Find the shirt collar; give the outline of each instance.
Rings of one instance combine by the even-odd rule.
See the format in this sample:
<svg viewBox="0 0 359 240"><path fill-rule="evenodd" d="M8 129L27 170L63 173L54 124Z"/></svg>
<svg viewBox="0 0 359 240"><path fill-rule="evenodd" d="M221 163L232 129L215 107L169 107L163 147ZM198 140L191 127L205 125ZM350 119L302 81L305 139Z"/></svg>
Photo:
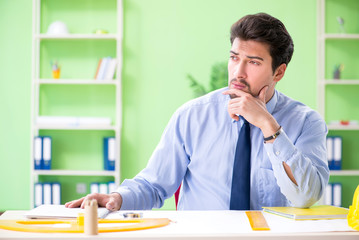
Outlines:
<svg viewBox="0 0 359 240"><path fill-rule="evenodd" d="M272 97L266 104L267 111L271 114L272 114L277 103L278 99L278 95L277 90L274 90L274 93Z"/></svg>

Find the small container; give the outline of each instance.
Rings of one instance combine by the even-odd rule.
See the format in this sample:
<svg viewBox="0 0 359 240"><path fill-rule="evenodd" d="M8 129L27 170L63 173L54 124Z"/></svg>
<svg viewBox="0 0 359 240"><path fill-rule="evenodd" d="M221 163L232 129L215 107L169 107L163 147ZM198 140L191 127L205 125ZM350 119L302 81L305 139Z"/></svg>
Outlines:
<svg viewBox="0 0 359 240"><path fill-rule="evenodd" d="M98 216L97 212L98 208L97 200L93 199L91 200L86 200L85 204L84 223L84 233L87 235L97 235L98 233Z"/></svg>
<svg viewBox="0 0 359 240"><path fill-rule="evenodd" d="M54 69L56 70L52 70L52 75L54 79L59 79L60 77L60 69Z"/></svg>

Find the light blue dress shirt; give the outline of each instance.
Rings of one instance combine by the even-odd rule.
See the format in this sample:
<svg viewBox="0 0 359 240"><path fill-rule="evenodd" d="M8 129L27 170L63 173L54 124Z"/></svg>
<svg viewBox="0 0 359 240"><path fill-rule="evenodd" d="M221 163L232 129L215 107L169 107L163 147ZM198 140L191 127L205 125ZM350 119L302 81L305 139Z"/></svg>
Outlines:
<svg viewBox="0 0 359 240"><path fill-rule="evenodd" d="M227 111L227 107L230 97L221 93L229 88L223 88L196 99L189 101L178 109L171 118L164 132L145 169L132 179L125 180L117 190L121 194L123 201L121 209L128 210L160 208L166 199L172 196L182 182L178 206L179 210L229 210L233 166L236 144L242 122L231 119ZM303 104L293 100L276 90L274 96L266 105L267 109L282 127L282 132L273 143L264 144L262 130L250 124L251 138L251 209L259 209L263 206L286 206L307 207L319 200L328 181L329 175L326 154L326 142L327 128L325 123L319 114ZM290 167L298 186L289 179L284 169L282 162L286 162Z"/></svg>

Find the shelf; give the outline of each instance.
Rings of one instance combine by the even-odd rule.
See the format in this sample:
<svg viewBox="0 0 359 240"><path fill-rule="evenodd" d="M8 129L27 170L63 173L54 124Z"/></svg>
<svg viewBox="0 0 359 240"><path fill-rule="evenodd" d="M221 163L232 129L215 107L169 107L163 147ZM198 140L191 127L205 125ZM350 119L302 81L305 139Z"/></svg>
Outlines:
<svg viewBox="0 0 359 240"><path fill-rule="evenodd" d="M115 131L119 129L117 126L99 125L93 125L75 126L61 125L55 124L57 125L35 125L34 127L35 129L44 130L110 130Z"/></svg>
<svg viewBox="0 0 359 240"><path fill-rule="evenodd" d="M330 172L330 176L359 176L359 170L331 170Z"/></svg>
<svg viewBox="0 0 359 240"><path fill-rule="evenodd" d="M35 174L39 176L41 175L54 176L114 176L115 178L116 174L115 171L104 171L106 170L100 171L95 171L87 170L89 171L79 170L35 170L34 173Z"/></svg>
<svg viewBox="0 0 359 240"><path fill-rule="evenodd" d="M327 125L329 130L359 130L359 125L345 125L333 124L329 124Z"/></svg>
<svg viewBox="0 0 359 240"><path fill-rule="evenodd" d="M69 40L80 39L84 40L89 39L87 40L96 39L101 39L108 40L108 39L112 40L116 40L120 37L116 34L76 34L58 35L38 34L34 36L36 37L35 38L42 40L53 40L60 39L64 40L69 39Z"/></svg>
<svg viewBox="0 0 359 240"><path fill-rule="evenodd" d="M322 81L325 85L359 85L359 80L355 79L351 80L337 80L331 79L329 80L330 79Z"/></svg>
<svg viewBox="0 0 359 240"><path fill-rule="evenodd" d="M36 81L36 83L43 84L55 84L62 85L60 84L67 85L72 85L70 84L77 85L83 84L86 85L118 85L119 83L119 81L113 80L104 80L86 79L58 79L60 80L54 79L40 79Z"/></svg>
<svg viewBox="0 0 359 240"><path fill-rule="evenodd" d="M123 17L122 0L99 1L95 0L84 1L86 6L80 3L73 4L72 1L52 0L32 0L33 4L32 52L31 95L31 158L31 185L40 182L45 182L59 176L82 176L85 182L90 182L94 179L113 179L116 185L120 185L120 151L122 108L122 99L121 88ZM50 170L34 170L34 138L43 135L52 137L51 146L53 150L51 159L57 159L59 168ZM98 80L93 77L98 67L98 60L108 56L117 60L114 79ZM103 154L103 139L109 136L114 137L116 141L114 147L115 157L115 171L106 171L101 167L105 158ZM55 19L65 22L73 33L65 34L47 34L46 30ZM63 73L64 77L53 80L49 66L52 61L59 61L67 70ZM66 162L77 156L81 154L77 167L72 168ZM34 207L35 194L32 186L30 200L30 208ZM94 29L108 29L108 34L93 34ZM73 192L66 190L66 198L74 198L78 196ZM62 158L60 154L66 154L70 158ZM81 169L95 169L84 171Z"/></svg>
<svg viewBox="0 0 359 240"><path fill-rule="evenodd" d="M347 34L343 33L343 34L338 33L336 34L324 34L324 38L327 39L358 39L359 41L359 34Z"/></svg>

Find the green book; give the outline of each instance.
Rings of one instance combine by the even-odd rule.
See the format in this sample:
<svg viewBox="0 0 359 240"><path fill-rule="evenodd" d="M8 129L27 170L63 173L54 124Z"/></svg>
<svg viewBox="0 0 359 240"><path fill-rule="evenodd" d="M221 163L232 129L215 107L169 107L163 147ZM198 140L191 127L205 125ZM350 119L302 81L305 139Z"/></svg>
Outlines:
<svg viewBox="0 0 359 240"><path fill-rule="evenodd" d="M313 206L309 208L284 207L263 207L264 211L270 213L284 217L296 220L307 220L330 219L346 219L349 211L347 208L338 207L327 205L322 205L318 206Z"/></svg>

